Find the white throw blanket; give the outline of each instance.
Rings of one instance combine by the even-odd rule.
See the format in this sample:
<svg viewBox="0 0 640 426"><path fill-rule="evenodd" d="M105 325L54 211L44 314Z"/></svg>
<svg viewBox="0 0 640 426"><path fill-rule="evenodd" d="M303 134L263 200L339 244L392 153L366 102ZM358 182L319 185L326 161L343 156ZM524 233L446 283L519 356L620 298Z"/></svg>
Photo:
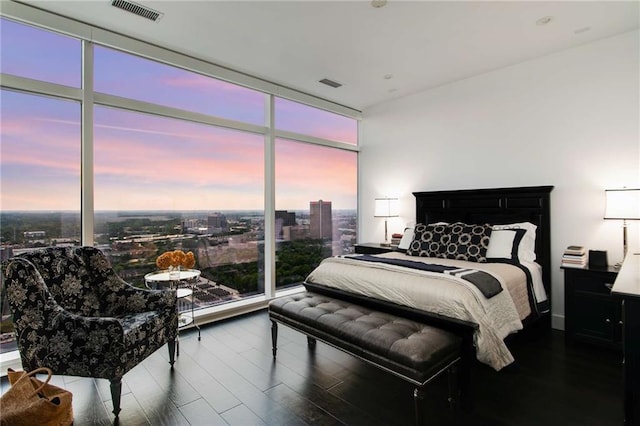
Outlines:
<svg viewBox="0 0 640 426"><path fill-rule="evenodd" d="M523 328L517 311L508 291L503 291L489 299L483 296L479 289L467 281L451 275L414 269L382 263L366 262L347 258L333 257L324 260L308 277L306 281L373 298L385 300L414 308L476 323L479 327L474 340L478 360L489 365L498 371L515 360L504 342L504 337ZM412 257L411 260L437 264L442 259ZM391 253L380 256L385 257L407 257L399 253ZM493 274L501 283L505 289L503 277ZM463 267L468 267L469 262L463 262Z"/></svg>

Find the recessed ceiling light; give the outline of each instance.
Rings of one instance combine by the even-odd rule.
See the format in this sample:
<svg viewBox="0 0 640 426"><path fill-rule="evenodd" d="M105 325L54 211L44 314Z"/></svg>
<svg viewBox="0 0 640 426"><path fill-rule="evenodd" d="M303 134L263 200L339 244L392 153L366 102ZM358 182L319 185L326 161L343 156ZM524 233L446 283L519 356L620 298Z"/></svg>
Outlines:
<svg viewBox="0 0 640 426"><path fill-rule="evenodd" d="M545 16L540 18L536 21L536 25L541 26L548 24L553 20L553 17L551 16Z"/></svg>
<svg viewBox="0 0 640 426"><path fill-rule="evenodd" d="M387 80L392 79L393 77L393 75L391 74L385 74L383 78Z"/></svg>
<svg viewBox="0 0 640 426"><path fill-rule="evenodd" d="M371 2L371 6L375 8L381 8L385 6L387 4L387 0L372 0Z"/></svg>

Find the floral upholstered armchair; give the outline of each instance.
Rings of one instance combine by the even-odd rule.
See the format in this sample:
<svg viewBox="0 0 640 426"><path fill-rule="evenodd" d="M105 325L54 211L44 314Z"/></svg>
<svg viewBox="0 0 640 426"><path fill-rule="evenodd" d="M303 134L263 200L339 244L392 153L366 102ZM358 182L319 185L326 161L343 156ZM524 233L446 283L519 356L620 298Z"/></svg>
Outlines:
<svg viewBox="0 0 640 426"><path fill-rule="evenodd" d="M11 309L23 368L27 371L40 367L49 367L55 374L110 379L114 415L118 416L120 410L121 380L124 374L162 346L168 342L170 363L173 367L178 321L176 292L171 290L151 290L135 288L118 277L101 251L92 247L49 247L18 255L4 262L2 266L9 305Z"/></svg>

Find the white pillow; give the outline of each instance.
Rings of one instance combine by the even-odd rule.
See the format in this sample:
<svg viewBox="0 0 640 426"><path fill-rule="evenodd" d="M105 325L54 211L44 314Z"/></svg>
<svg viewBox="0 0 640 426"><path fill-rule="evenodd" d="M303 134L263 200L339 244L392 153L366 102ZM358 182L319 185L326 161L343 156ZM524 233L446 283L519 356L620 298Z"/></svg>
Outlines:
<svg viewBox="0 0 640 426"><path fill-rule="evenodd" d="M518 262L519 264L519 250L521 243L526 231L522 229L493 229L490 238L486 255L487 261L505 261L503 260Z"/></svg>
<svg viewBox="0 0 640 426"><path fill-rule="evenodd" d="M414 226L410 227L405 228L403 236L398 246L399 251L400 250L407 250L409 247L414 237Z"/></svg>
<svg viewBox="0 0 640 426"><path fill-rule="evenodd" d="M493 225L492 230L523 229L526 231L524 236L518 247L518 258L520 262L533 262L536 260L535 247L536 232L537 226L529 222L523 222L519 223L516 223L500 225Z"/></svg>

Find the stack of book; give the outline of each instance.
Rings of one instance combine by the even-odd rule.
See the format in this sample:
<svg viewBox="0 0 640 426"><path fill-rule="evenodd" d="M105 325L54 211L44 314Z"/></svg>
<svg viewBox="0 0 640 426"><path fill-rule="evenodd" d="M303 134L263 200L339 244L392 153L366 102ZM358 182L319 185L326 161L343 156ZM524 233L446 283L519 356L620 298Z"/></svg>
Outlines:
<svg viewBox="0 0 640 426"><path fill-rule="evenodd" d="M587 264L587 254L585 248L581 246L575 246L573 245L568 247L564 252L562 259L562 267L566 267L585 268Z"/></svg>
<svg viewBox="0 0 640 426"><path fill-rule="evenodd" d="M391 246L397 248L403 236L403 234L399 233L393 233L392 235L391 242Z"/></svg>

